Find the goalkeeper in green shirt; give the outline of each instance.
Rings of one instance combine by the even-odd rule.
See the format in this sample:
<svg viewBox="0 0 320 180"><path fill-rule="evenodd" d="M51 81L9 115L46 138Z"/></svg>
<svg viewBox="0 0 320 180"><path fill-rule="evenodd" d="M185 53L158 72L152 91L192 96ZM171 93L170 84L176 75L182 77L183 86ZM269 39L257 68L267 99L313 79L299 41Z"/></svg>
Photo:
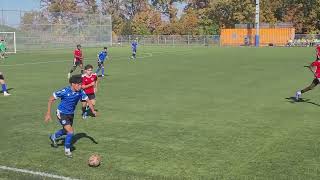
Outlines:
<svg viewBox="0 0 320 180"><path fill-rule="evenodd" d="M5 56L6 47L5 43L3 39L1 39L0 44L0 57L1 59L6 57Z"/></svg>

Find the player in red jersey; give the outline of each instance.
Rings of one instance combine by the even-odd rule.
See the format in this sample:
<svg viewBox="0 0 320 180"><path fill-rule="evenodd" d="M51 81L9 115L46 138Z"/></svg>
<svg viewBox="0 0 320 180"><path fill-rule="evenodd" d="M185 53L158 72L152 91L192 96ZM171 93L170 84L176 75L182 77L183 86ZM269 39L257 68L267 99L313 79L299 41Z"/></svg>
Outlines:
<svg viewBox="0 0 320 180"><path fill-rule="evenodd" d="M320 58L320 44L317 44L316 49L316 57L319 58Z"/></svg>
<svg viewBox="0 0 320 180"><path fill-rule="evenodd" d="M305 66L310 69L310 70L313 74L314 75L314 79L310 85L302 90L297 91L296 94L296 100L298 101L301 97L302 94L311 90L315 87L320 83L320 58L316 57L318 58L308 66Z"/></svg>
<svg viewBox="0 0 320 180"><path fill-rule="evenodd" d="M81 69L81 73L83 73L83 56L81 48L81 46L82 45L78 44L76 49L74 51L74 57L73 66L69 73L68 74L68 79L69 79L73 71L75 71L78 65Z"/></svg>
<svg viewBox="0 0 320 180"><path fill-rule="evenodd" d="M86 65L84 69L84 73L82 76L82 88L86 94L94 107L95 104L95 93L97 92L98 78L96 73L93 73L93 66L89 64L87 65ZM82 115L83 119L86 119L88 114L89 108L86 101L83 101L82 104Z"/></svg>

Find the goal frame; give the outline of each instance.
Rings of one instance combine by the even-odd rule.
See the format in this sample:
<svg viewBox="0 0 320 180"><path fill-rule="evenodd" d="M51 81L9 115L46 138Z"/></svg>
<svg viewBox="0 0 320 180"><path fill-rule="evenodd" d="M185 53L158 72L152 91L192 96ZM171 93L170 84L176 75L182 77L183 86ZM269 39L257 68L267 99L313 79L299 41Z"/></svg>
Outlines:
<svg viewBox="0 0 320 180"><path fill-rule="evenodd" d="M6 36L3 36L3 34L13 34L13 50L6 51L6 53L15 53L13 54L17 53L16 42L16 33L14 32L1 32L0 30L0 37L4 37L4 41L7 42L6 40ZM6 42L6 44L8 48L8 44Z"/></svg>

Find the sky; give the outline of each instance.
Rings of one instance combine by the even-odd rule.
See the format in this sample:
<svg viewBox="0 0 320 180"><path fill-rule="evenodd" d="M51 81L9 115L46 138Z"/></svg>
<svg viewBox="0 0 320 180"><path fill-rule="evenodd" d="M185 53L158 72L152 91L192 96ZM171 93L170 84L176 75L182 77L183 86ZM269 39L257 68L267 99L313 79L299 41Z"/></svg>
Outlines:
<svg viewBox="0 0 320 180"><path fill-rule="evenodd" d="M40 7L40 0L0 0L0 9L13 10L24 10L26 11L39 9Z"/></svg>

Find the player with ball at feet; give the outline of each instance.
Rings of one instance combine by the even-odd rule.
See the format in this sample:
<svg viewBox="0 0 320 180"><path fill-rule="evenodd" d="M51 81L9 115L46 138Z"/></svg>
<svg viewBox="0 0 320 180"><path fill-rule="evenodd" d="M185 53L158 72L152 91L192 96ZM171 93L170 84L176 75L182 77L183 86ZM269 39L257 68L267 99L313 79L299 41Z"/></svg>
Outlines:
<svg viewBox="0 0 320 180"><path fill-rule="evenodd" d="M72 157L71 149L74 130L72 126L73 125L74 113L76 106L80 100L85 100L88 104L89 107L94 115L96 116L96 111L95 111L91 102L88 97L85 93L81 88L82 84L82 80L81 75L72 75L69 80L70 86L64 88L54 92L52 96L49 98L47 111L45 117L45 122L51 121L51 109L52 105L56 99L60 98L62 100L58 106L56 113L57 118L59 122L63 128L59 130L52 134L49 138L53 147L57 147L57 139L66 134L64 147L65 151L65 155L70 158Z"/></svg>

